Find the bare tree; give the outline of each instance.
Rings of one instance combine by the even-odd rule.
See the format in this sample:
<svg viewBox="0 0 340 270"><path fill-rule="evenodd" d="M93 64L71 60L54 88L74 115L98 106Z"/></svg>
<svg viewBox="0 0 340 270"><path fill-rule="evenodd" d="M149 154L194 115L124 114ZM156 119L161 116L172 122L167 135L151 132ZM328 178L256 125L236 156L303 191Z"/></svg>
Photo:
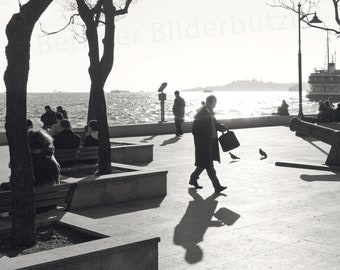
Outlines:
<svg viewBox="0 0 340 270"><path fill-rule="evenodd" d="M4 74L4 80L6 87L6 133L9 147L11 170L10 183L12 198L12 232L13 244L16 246L31 246L35 244L36 240L34 193L34 179L31 156L28 144L26 122L27 98L27 86L29 70L31 34L36 23L42 14L53 0L31 0L21 6L19 2L20 11L12 16L6 28L6 34L8 39L8 43L6 47L7 68Z"/></svg>
<svg viewBox="0 0 340 270"><path fill-rule="evenodd" d="M283 8L289 10L293 12L298 13L298 4L301 3L301 19L304 23L310 27L328 31L332 32L336 34L340 34L340 30L334 27L330 27L325 23L322 25L311 24L310 15L317 11L320 5L320 0L305 0L301 1L293 0L273 0L269 3L266 4L270 6L277 8ZM340 0L328 0L332 2L334 9L334 16L332 20L325 18L330 23L336 23L340 27L339 8L339 4Z"/></svg>
<svg viewBox="0 0 340 270"><path fill-rule="evenodd" d="M99 163L98 174L106 174L111 173L111 157L110 142L108 126L106 104L104 92L105 83L112 69L114 61L114 55L115 21L117 17L128 13L129 6L134 0L122 0L118 1L108 0L73 0L65 3L65 8L70 11L77 9L79 14L73 14L70 18L68 25L76 26L76 17L79 15L85 27L81 29L85 35L84 39L88 41L90 66L88 70L91 82L88 112L88 120L98 120L99 152ZM100 46L100 32L103 26L103 32L102 47ZM66 28L64 26L62 29L52 33L56 33ZM81 37L81 34L76 33L76 37ZM102 55L100 55L100 47L102 50Z"/></svg>
<svg viewBox="0 0 340 270"><path fill-rule="evenodd" d="M90 65L88 69L91 81L88 115L88 120L96 119L98 121L99 153L99 164L98 173L101 174L111 173L111 152L107 116L106 104L104 92L104 85L112 69L114 58L115 17L127 13L132 0L126 0L125 5L123 9L117 9L111 0L98 0L97 2L92 8L84 2L86 0L76 0L77 2L79 14L86 26L86 35L89 47L89 53ZM103 52L101 59L99 53L99 42L98 27L102 24L104 24Z"/></svg>

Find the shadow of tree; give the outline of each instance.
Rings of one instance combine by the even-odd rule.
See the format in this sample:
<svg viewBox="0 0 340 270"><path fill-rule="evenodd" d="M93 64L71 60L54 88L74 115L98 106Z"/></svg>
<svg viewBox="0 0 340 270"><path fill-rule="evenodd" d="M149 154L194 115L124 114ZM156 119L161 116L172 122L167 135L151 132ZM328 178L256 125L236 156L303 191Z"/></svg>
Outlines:
<svg viewBox="0 0 340 270"><path fill-rule="evenodd" d="M216 208L218 204L217 197L226 195L219 193L215 193L205 199L200 196L194 188L190 188L188 193L191 195L194 200L190 201L186 211L179 224L175 227L173 239L174 244L179 245L186 249L185 259L188 263L193 264L202 260L203 252L198 244L202 241L205 233L209 227L219 227L225 225L232 225L241 216L225 208L221 208L215 213ZM211 220L214 215L218 220Z"/></svg>

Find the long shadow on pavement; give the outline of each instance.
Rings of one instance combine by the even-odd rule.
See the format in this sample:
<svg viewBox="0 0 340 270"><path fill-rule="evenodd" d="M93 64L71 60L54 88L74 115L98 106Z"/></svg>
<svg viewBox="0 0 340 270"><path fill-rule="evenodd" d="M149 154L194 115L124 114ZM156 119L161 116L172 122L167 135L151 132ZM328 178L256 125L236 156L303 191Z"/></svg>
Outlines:
<svg viewBox="0 0 340 270"><path fill-rule="evenodd" d="M198 245L203 239L204 235L209 227L218 227L226 225L232 225L241 216L225 208L221 208L215 213L218 204L217 197L227 195L215 193L204 200L195 190L196 189L190 188L189 193L194 200L190 201L187 209L179 224L175 227L173 239L174 244L179 245L186 249L185 259L188 263L193 264L202 260L203 255L203 251ZM214 215L218 220L211 220Z"/></svg>
<svg viewBox="0 0 340 270"><path fill-rule="evenodd" d="M160 146L164 146L170 144L172 144L178 142L181 138L177 136L174 137L163 141L161 145L160 143Z"/></svg>
<svg viewBox="0 0 340 270"><path fill-rule="evenodd" d="M146 143L151 140L153 140L156 136L157 135L153 135L151 136L143 139L139 142Z"/></svg>

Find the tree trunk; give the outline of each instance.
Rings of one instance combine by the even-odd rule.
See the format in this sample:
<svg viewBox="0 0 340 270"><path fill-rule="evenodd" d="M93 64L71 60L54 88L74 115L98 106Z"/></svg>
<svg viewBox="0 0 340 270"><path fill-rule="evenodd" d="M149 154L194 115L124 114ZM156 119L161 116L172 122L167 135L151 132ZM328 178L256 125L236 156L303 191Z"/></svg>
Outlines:
<svg viewBox="0 0 340 270"><path fill-rule="evenodd" d="M36 240L34 193L34 179L31 156L28 145L26 122L27 94L27 85L29 69L30 51L30 41L32 32L35 24L41 15L53 0L31 0L21 7L19 13L13 15L6 28L6 33L8 40L8 44L6 47L6 55L8 64L4 76L4 80L6 87L6 100L7 104L6 117L6 133L9 147L11 170L10 185L12 193L12 232L13 244L16 246L31 246L35 244Z"/></svg>
<svg viewBox="0 0 340 270"><path fill-rule="evenodd" d="M99 158L98 162L99 166L98 171L98 175L107 174L111 173L111 150L109 133L108 128L107 114L105 97L104 90L104 83L101 78L102 74L101 69L99 63L95 61L96 57L91 55L89 52L90 61L90 65L89 72L91 78L91 82L90 97L89 107L95 115L89 120L96 119L98 123L98 130L99 152ZM88 40L89 44L93 41Z"/></svg>
<svg viewBox="0 0 340 270"><path fill-rule="evenodd" d="M100 89L98 89L97 95L98 101L97 99L98 104L96 112L98 116L98 130L99 130L98 134L99 144L99 157L98 164L99 162L98 174L102 175L111 173L112 169L111 168L111 149L109 133L108 128L107 114L105 98L103 87Z"/></svg>
<svg viewBox="0 0 340 270"><path fill-rule="evenodd" d="M79 13L86 26L86 35L89 47L89 53L88 53L90 61L89 74L91 81L90 95L88 113L88 121L93 120L97 120L98 124L99 155L98 164L99 162L98 174L107 174L111 173L111 153L110 140L108 128L107 114L104 90L104 86L108 75L111 69L108 71L105 65L103 66L102 64L104 56L100 61L99 56L98 31L98 26L92 12L84 2L83 0L77 0L78 8ZM105 56L105 46L103 54ZM105 33L105 39L106 37L106 31ZM112 60L111 62L111 68L112 66Z"/></svg>

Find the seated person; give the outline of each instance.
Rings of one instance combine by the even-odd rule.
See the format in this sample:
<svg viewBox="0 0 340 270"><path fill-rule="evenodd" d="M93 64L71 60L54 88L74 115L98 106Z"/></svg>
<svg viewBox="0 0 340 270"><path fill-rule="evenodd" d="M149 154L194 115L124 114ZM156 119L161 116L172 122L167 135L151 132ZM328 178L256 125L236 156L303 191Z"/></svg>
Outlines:
<svg viewBox="0 0 340 270"><path fill-rule="evenodd" d="M339 104L338 102L337 107L334 111L334 121L339 122L340 120L340 102Z"/></svg>
<svg viewBox="0 0 340 270"><path fill-rule="evenodd" d="M68 115L66 110L63 109L62 106L57 106L56 108L57 112L58 114L58 112L62 114L64 119L68 119Z"/></svg>
<svg viewBox="0 0 340 270"><path fill-rule="evenodd" d="M330 104L328 100L324 101L326 102L319 101L319 108L318 119L322 121L327 121L327 122L331 121L332 117L332 110L330 106Z"/></svg>
<svg viewBox="0 0 340 270"><path fill-rule="evenodd" d="M54 152L53 141L52 137L45 132L41 130L36 131L34 130L28 130L28 138L31 151L32 160L33 166L33 170L35 178L35 186L40 186L60 184L59 177L60 171L60 167L54 156Z"/></svg>
<svg viewBox="0 0 340 270"><path fill-rule="evenodd" d="M56 124L56 114L51 108L48 104L46 107L45 105L45 112L40 118L43 123L43 128L46 129L50 128L55 122Z"/></svg>
<svg viewBox="0 0 340 270"><path fill-rule="evenodd" d="M61 119L62 121L64 118L62 113L58 112L56 115L56 120L57 122L51 126L51 127L48 131L49 135L51 135L53 137L59 133L59 132L63 130L62 129L60 126Z"/></svg>
<svg viewBox="0 0 340 270"><path fill-rule="evenodd" d="M83 146L98 146L98 127L97 120L91 120L91 122L90 120L85 128L86 132L86 135L85 140Z"/></svg>
<svg viewBox="0 0 340 270"><path fill-rule="evenodd" d="M58 134L54 136L54 145L56 149L71 149L78 148L80 145L80 136L74 133L71 127L69 120L63 119L60 123L61 130Z"/></svg>
<svg viewBox="0 0 340 270"><path fill-rule="evenodd" d="M53 141L52 137L42 130L34 130L32 129L28 131L28 142L30 147L32 160L33 169L33 173L35 178L34 187L53 185L60 184L59 178L60 172L60 167L54 156L54 152ZM9 183L2 183L0 190L9 190Z"/></svg>
<svg viewBox="0 0 340 270"><path fill-rule="evenodd" d="M332 99L332 97L330 97L327 99L329 103L329 107L334 110L335 109Z"/></svg>
<svg viewBox="0 0 340 270"><path fill-rule="evenodd" d="M277 111L277 115L289 115L288 109L289 105L287 104L285 100L282 100L282 103L280 107L278 107Z"/></svg>

